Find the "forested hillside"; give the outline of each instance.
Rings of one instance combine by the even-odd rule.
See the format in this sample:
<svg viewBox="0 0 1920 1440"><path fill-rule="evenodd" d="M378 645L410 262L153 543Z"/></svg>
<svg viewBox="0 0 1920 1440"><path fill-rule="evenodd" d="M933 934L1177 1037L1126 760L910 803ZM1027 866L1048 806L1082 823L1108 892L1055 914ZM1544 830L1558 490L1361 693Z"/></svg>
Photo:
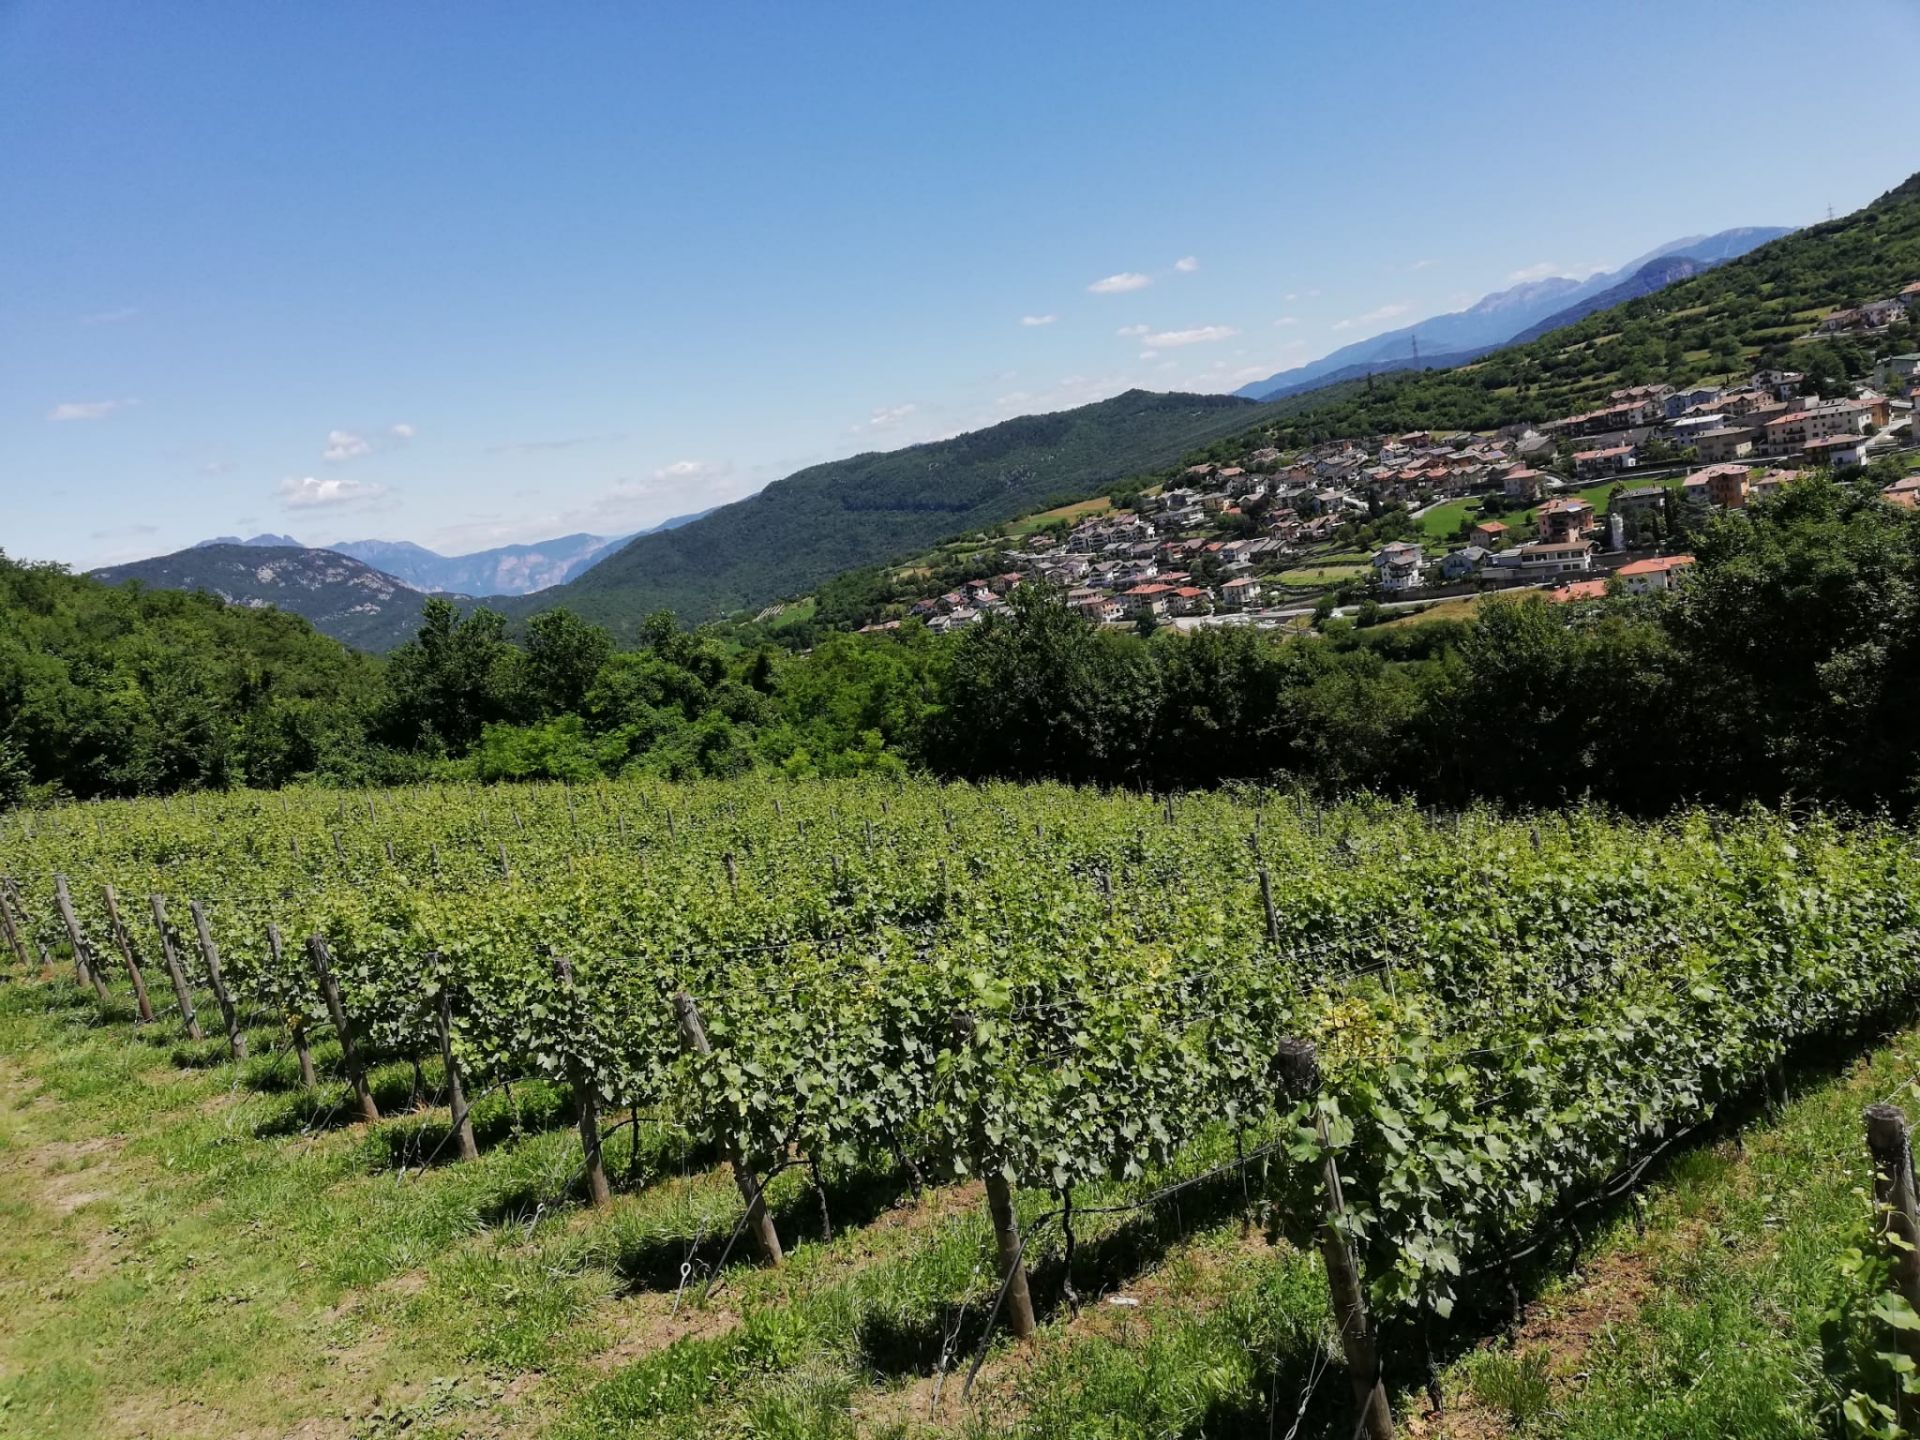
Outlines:
<svg viewBox="0 0 1920 1440"><path fill-rule="evenodd" d="M1132 475L1172 464L1193 448L1246 429L1264 411L1249 402L1224 396L1154 394L1133 391L1100 403L1051 414L1022 417L959 437L813 466L674 531L641 537L573 581L515 605L514 614L562 606L629 634L649 612L666 608L695 621L787 597L849 569L894 559L940 539L1013 518L1056 498L1075 498Z"/></svg>
<svg viewBox="0 0 1920 1440"><path fill-rule="evenodd" d="M151 793L242 783L272 785L322 768L328 756L352 752L361 744L363 710L379 681L374 663L315 631L308 621L283 611L229 606L208 595L105 585L52 566L17 564L0 555L0 805L18 796L30 782L80 796Z"/></svg>

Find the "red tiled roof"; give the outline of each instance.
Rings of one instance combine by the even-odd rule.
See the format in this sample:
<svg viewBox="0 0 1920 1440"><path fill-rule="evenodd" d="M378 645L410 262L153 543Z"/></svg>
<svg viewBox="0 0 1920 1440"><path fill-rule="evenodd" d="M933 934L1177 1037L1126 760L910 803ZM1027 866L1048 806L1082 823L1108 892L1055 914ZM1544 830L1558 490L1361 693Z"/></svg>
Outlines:
<svg viewBox="0 0 1920 1440"><path fill-rule="evenodd" d="M1549 592L1548 598L1555 603L1565 603L1593 599L1604 598L1606 591L1606 581L1602 579L1569 583L1555 588Z"/></svg>
<svg viewBox="0 0 1920 1440"><path fill-rule="evenodd" d="M1647 559L1630 563L1620 568L1616 573L1623 576L1634 576L1669 572L1696 564L1696 559L1691 555L1675 555Z"/></svg>

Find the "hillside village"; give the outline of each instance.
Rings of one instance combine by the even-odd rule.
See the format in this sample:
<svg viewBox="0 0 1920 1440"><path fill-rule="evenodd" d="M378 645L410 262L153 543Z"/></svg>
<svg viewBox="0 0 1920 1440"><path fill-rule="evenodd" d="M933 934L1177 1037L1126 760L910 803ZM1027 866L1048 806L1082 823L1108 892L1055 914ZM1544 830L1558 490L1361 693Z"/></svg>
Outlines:
<svg viewBox="0 0 1920 1440"><path fill-rule="evenodd" d="M1615 389L1600 408L1488 433L1422 431L1335 440L1291 453L1257 443L1229 461L1198 462L1120 506L1103 499L1062 507L965 546L967 559L991 561L991 572L893 606L862 633L886 631L915 618L937 633L962 629L1007 606L1011 589L1030 580L1058 586L1072 608L1101 624L1138 626L1297 625L1367 601L1407 608L1502 588L1534 586L1560 602L1601 598L1612 580L1629 595L1663 591L1687 573L1686 537L1705 515L1747 506L1810 470L1857 470L1877 455L1911 443L1913 399L1920 386L1920 353L1881 356L1870 381L1824 397L1797 371L1764 370L1725 384L1646 383ZM1815 333L1868 339L1920 310L1920 281L1887 300L1825 316ZM1910 506L1920 502L1920 477L1887 486L1888 501Z"/></svg>

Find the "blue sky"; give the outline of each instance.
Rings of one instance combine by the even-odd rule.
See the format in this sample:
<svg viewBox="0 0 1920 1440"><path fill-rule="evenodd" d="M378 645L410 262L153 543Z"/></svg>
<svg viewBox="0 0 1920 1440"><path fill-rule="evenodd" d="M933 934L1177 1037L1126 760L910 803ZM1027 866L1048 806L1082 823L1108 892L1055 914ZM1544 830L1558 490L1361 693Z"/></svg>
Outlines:
<svg viewBox="0 0 1920 1440"><path fill-rule="evenodd" d="M1797 224L1868 202L1919 164L1901 78L1920 62L1920 11L1907 0L1719 6L1661 3L1041 4L570 4L0 1L0 516L0 548L86 566L170 550L217 532L284 530L311 544L378 535L460 550L587 529L611 533L736 497L804 464L1099 398L1128 387L1222 390L1532 275L1614 266L1666 239L1743 224Z"/></svg>

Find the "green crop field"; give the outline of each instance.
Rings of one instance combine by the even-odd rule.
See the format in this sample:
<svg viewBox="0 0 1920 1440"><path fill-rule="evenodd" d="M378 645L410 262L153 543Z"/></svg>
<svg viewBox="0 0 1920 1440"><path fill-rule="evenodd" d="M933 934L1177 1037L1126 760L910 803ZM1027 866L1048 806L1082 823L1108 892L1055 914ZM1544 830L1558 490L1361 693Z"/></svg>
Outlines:
<svg viewBox="0 0 1920 1440"><path fill-rule="evenodd" d="M0 1323L0 1410L10 1435L1122 1435L1352 1432L1353 1297L1322 1278L1323 1224L1354 1262L1385 1368L1380 1401L1409 1414L1431 1382L1501 1396L1534 1381L1445 1365L1503 1322L1511 1289L1659 1156L1766 1090L1783 1059L1845 1053L1920 994L1920 851L1900 828L1758 813L1629 824L1589 810L1519 818L1360 799L1332 808L1258 792L1165 798L1041 787L755 781L222 795L17 812L0 829L0 924L13 964L0 994L0 1186L9 1306ZM1839 1391L1799 1389L1785 1434L1827 1424Z"/></svg>

